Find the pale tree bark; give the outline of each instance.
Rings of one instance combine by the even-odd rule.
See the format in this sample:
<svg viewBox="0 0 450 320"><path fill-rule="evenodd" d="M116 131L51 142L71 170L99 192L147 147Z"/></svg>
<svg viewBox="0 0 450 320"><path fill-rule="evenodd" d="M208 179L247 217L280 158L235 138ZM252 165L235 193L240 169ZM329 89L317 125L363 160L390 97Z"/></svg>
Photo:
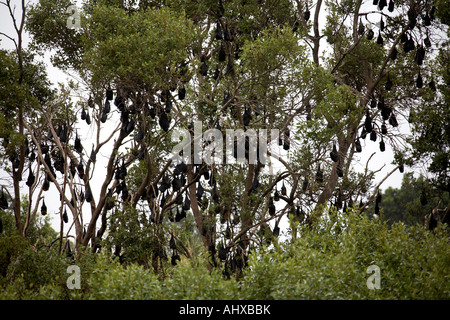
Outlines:
<svg viewBox="0 0 450 320"><path fill-rule="evenodd" d="M13 41L15 45L17 57L18 69L19 74L18 75L17 83L20 87L23 81L24 68L23 61L23 50L22 45L23 29L25 21L25 1L21 0L21 12L20 21L17 20L14 14L15 9L12 5L10 0L6 0L0 4L6 6L12 20L14 29L17 36L17 41L14 37L8 36L6 37ZM21 201L20 182L22 179L22 175L24 167L25 152L25 148L22 143L19 147L19 153L18 155L20 164L16 171L13 165L11 166L12 170L13 186L14 194L13 205L16 227L23 236L23 224L21 220ZM18 133L23 136L24 130L24 106L20 103L18 106Z"/></svg>

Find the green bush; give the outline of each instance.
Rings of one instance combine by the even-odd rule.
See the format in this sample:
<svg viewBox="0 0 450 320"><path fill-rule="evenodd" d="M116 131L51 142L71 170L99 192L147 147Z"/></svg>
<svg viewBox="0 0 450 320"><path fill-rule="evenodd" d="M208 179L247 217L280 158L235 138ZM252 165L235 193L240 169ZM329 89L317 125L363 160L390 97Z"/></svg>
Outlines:
<svg viewBox="0 0 450 320"><path fill-rule="evenodd" d="M228 280L221 275L222 268L210 268L206 253L191 259L184 258L173 268L168 261L163 261L161 267L164 272L164 278L150 267L146 268L136 263L127 263L123 265L105 253L93 254L88 252L81 254L75 264L81 268L81 289L68 289L64 283L70 274L66 274L67 260L50 250L34 250L26 248L16 255L15 262L9 264L7 277L3 280L0 298L7 299L197 299L211 300L232 299L450 299L450 254L448 226L440 224L432 233L421 226L409 226L399 223L389 226L384 222L353 213L332 220L325 217L311 229L300 228L300 235L293 243L287 242L252 252L249 257L248 266L238 280L234 277ZM371 264L379 267L381 279L379 289L371 290L367 287L367 280L373 274L366 271Z"/></svg>
<svg viewBox="0 0 450 320"><path fill-rule="evenodd" d="M10 234L4 234L0 236L0 287L5 290L0 290L0 299L60 299L65 297L64 290L67 276L65 272L69 263L66 257L60 255L52 249L44 248L39 250L35 249L29 244L28 240L14 232Z"/></svg>
<svg viewBox="0 0 450 320"><path fill-rule="evenodd" d="M181 299L204 300L213 300L236 299L238 292L238 283L233 279L227 280L221 275L222 269L216 269L208 270L205 259L199 259L199 261L192 260L182 264L173 269L173 273L164 282L164 286L166 287L164 299Z"/></svg>
<svg viewBox="0 0 450 320"><path fill-rule="evenodd" d="M117 262L117 259L113 260L103 255L99 255L96 260L96 264L85 279L85 273L82 273L81 280L87 282L85 292L79 292L76 290L71 290L72 298L96 300L135 300L152 299L160 297L160 287L156 276L150 271L146 270L141 266L134 264L130 264L124 267Z"/></svg>
<svg viewBox="0 0 450 320"><path fill-rule="evenodd" d="M66 281L66 271L69 264L67 260L64 256L61 256L52 250L36 250L30 247L24 250L21 254L16 257L15 261L11 263L8 269L8 278L14 280L19 277L23 277L24 281L27 286L33 287L33 286L37 287L48 284L58 284L63 285Z"/></svg>
<svg viewBox="0 0 450 320"><path fill-rule="evenodd" d="M93 268L86 279L82 276L85 282L84 290L70 290L72 299L113 300L128 300L187 299L231 299L236 298L237 282L224 280L219 269L208 270L205 259L185 261L174 268L167 265L168 277L161 281L158 275L154 274L152 269L148 269L136 264L128 264L124 266L118 263L117 259L112 259L103 255L99 255Z"/></svg>
<svg viewBox="0 0 450 320"><path fill-rule="evenodd" d="M450 293L450 253L448 227L441 226L432 233L419 226L406 226L398 223L389 228L385 223L352 213L348 216L341 218L336 222L324 221L312 231L303 230L301 237L292 244L285 244L282 251L273 251L251 257L250 266L243 280L243 298L250 299L450 299ZM370 265L377 265L380 269L381 281L379 290L369 290L366 283L371 274L365 272Z"/></svg>

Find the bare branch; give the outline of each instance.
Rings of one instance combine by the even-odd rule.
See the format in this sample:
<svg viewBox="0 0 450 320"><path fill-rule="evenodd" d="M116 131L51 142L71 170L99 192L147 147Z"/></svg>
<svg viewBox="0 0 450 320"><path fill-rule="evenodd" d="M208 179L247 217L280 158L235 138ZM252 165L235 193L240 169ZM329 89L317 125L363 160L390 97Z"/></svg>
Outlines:
<svg viewBox="0 0 450 320"><path fill-rule="evenodd" d="M377 195L378 191L380 187L386 180L389 177L398 169L400 165L398 165L392 170L375 186L374 191L371 196L368 200L360 209L361 213L371 202L373 202Z"/></svg>
<svg viewBox="0 0 450 320"><path fill-rule="evenodd" d="M1 35L12 41L14 43L16 50L18 47L18 45L15 39L12 37L3 32L0 32L0 36Z"/></svg>

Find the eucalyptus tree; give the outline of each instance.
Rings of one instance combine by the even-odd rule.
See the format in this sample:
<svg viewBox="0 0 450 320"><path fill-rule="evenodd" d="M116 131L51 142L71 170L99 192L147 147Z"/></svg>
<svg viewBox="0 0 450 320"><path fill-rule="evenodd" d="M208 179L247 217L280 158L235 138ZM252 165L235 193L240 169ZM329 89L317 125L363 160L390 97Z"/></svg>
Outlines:
<svg viewBox="0 0 450 320"><path fill-rule="evenodd" d="M399 129L426 96L439 96L441 77L431 69L444 27L435 16L438 9L431 1L270 1L259 0L149 1L87 1L78 9L79 27L67 28L74 16L70 1L41 0L30 8L27 26L37 46L56 51L53 60L56 65L77 75L87 90L76 110L82 125L95 126L96 138L91 154L97 155L108 147L106 174L96 184L100 189L92 193L94 158L66 142L77 137L72 130L63 145L56 131L52 130L53 138L65 160L64 179L71 182L72 203L68 196L63 199L73 215L77 232L77 242L99 248L106 231L128 226L117 211L133 216L134 228L148 230L153 236L146 239L155 258L163 260L169 247L175 265L179 251L190 257L192 253L177 232L177 225L191 212L203 244L209 250L213 264L225 263L225 272L244 266L249 248L264 244L278 236L282 219L288 217L291 237L297 237L296 225L300 223L313 226L329 203L341 208L374 201L379 185L373 185L373 173L369 168L361 175L353 171L352 162L367 144L377 142L382 153L388 143L396 152L396 170L412 163L406 149L406 139ZM192 152L174 158L173 149L179 145L177 130L183 130ZM134 245L116 239L114 243L116 254L123 257ZM239 130L245 133L242 148L243 159L239 159L239 138L216 133L235 133ZM87 229L83 230L83 201L89 201L90 216ZM231 152L231 158L214 146L226 145L227 140L238 147ZM83 186L85 193L79 204L74 206L75 186ZM267 148L267 157L259 153L252 159L252 147ZM74 170L84 163L83 172Z"/></svg>
<svg viewBox="0 0 450 320"><path fill-rule="evenodd" d="M2 140L2 146L0 153L2 165L1 210L6 211L10 208L14 217L16 229L25 236L35 217L38 209L37 204L33 201L33 194L38 191L40 197L43 189L39 189L42 175L38 172L39 162L36 153L36 147L29 138L27 126L32 124L36 128L42 127L42 116L47 113L61 114L60 107L67 102L67 96L62 92L58 93L51 87L44 64L37 61L35 52L26 48L24 43L25 31L25 1L20 2L18 7L10 1L0 3L5 10L11 25L10 32L0 32L3 41L12 44L12 50L0 49L1 76L0 83L0 136ZM28 193L27 205L23 207L21 203L23 196ZM23 192L24 186L28 191Z"/></svg>

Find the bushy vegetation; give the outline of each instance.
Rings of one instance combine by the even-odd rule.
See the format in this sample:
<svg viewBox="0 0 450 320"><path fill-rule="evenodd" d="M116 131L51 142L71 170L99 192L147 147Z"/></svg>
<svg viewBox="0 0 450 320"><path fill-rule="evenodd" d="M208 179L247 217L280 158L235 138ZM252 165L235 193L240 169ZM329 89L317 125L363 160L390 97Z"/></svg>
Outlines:
<svg viewBox="0 0 450 320"><path fill-rule="evenodd" d="M1 234L1 255L5 257L5 251L10 252L10 260L6 273L1 275L1 299L201 299L419 299L450 299L450 254L448 225L441 224L431 232L420 225L408 226L398 222L390 226L378 219L371 219L350 211L348 215L331 219L325 218L310 229L306 227L300 229L301 235L292 243L279 243L250 254L248 265L238 279L234 275L229 279L223 276L221 267L211 268L206 254L192 259L184 259L176 266L172 266L169 261L163 262L164 273L155 274L153 269L134 263L120 264L118 260L104 252L99 254L82 253L75 262L81 269L81 289L67 289L66 280L71 274L66 273L67 266L74 264L71 260L48 248L36 249L23 243L23 239L14 235ZM371 264L379 267L381 276L380 289L370 290L367 286L367 279L372 275L366 271ZM14 252L10 248L19 248Z"/></svg>
<svg viewBox="0 0 450 320"><path fill-rule="evenodd" d="M402 184L400 188L395 188L389 187L380 193L382 197L382 201L378 204L382 211L380 218L390 224L401 221L407 225L420 224L428 225L427 218L434 210L433 218L442 222L449 221L446 212L450 204L450 195L449 190L442 189L440 186L426 179L422 176L415 178L412 172L404 174ZM368 206L367 212L375 212L375 202Z"/></svg>
<svg viewBox="0 0 450 320"><path fill-rule="evenodd" d="M71 0L41 0L17 3L3 0L9 27L0 32L0 42L12 44L12 50L0 49L0 299L104 300L109 299L449 299L449 246L450 134L449 11L444 0L379 1L205 0L188 1L86 0L73 5ZM382 193L383 184L397 170L406 176L401 190L387 189ZM49 74L49 65L39 60L48 52L52 65L72 76L63 83ZM55 218L57 233L48 225L50 217ZM413 177L424 168L423 177Z"/></svg>

